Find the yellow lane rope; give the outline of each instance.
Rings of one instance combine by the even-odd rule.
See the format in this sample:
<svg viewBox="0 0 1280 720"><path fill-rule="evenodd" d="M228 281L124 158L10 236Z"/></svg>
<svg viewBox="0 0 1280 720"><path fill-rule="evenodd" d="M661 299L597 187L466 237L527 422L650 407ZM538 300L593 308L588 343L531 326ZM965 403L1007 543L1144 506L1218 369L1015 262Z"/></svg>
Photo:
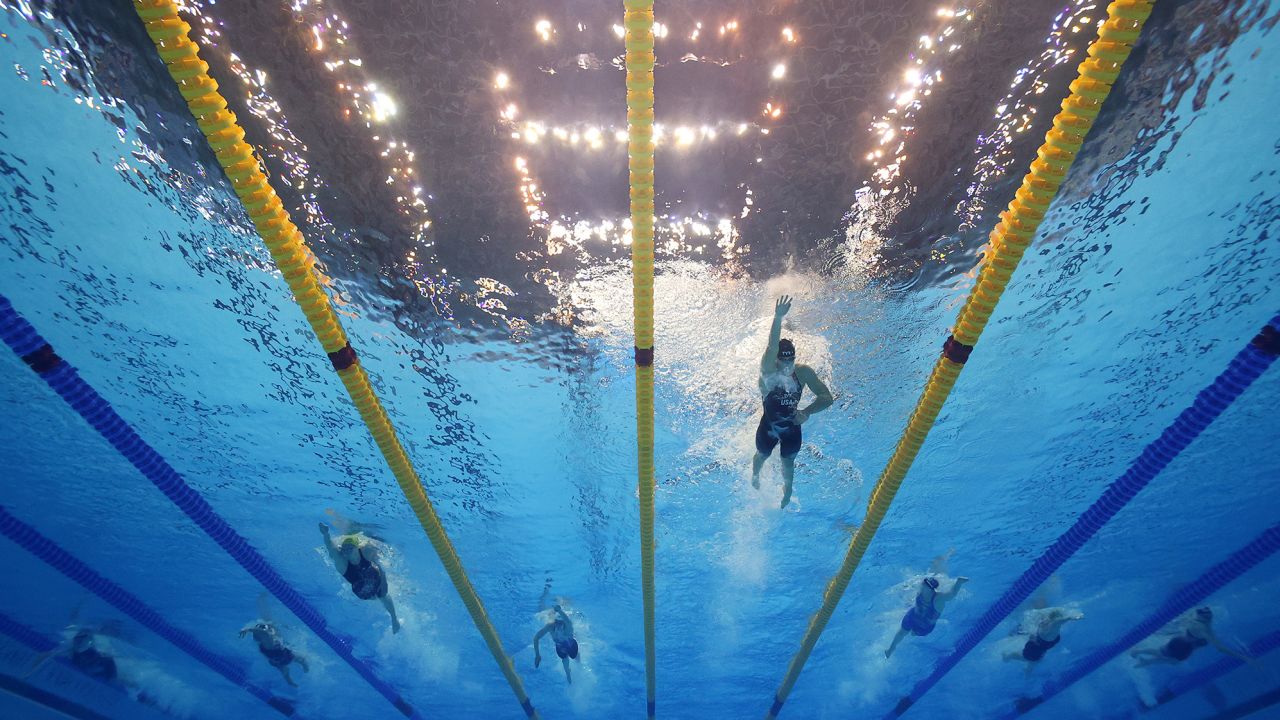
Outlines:
<svg viewBox="0 0 1280 720"><path fill-rule="evenodd" d="M376 394L350 345L314 270L314 257L265 176L251 147L244 142L245 134L198 54L199 46L189 38L190 26L181 19L173 0L134 0L134 7L207 140L321 344L332 363L445 568L455 588L526 714L533 719L538 717L509 658L438 517Z"/></svg>
<svg viewBox="0 0 1280 720"><path fill-rule="evenodd" d="M635 339L638 494L640 517L642 588L643 593L647 704L648 718L655 717L656 671L654 589L654 385L653 364L654 206L654 33L653 0L625 0L626 89L632 235L633 306Z"/></svg>
<svg viewBox="0 0 1280 720"><path fill-rule="evenodd" d="M772 720L781 710L818 639L825 628L953 386L1005 288L1064 179L1152 9L1153 0L1116 0L1107 7L1108 16L1099 29L1099 37L1090 47L1065 100L1019 189L990 236L990 250L977 282L960 313L955 326L898 443L871 496L865 520L854 535L839 571L829 580L820 609L813 616L765 718Z"/></svg>

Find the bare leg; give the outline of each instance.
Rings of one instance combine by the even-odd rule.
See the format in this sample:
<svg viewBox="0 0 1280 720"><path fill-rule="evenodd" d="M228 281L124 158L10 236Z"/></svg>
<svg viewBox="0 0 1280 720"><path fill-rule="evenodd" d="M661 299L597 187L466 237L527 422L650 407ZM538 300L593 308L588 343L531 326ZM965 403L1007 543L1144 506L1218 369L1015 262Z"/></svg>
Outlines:
<svg viewBox="0 0 1280 720"><path fill-rule="evenodd" d="M568 658L562 658L562 662L567 681L572 685L572 680L570 670L570 664Z"/></svg>
<svg viewBox="0 0 1280 720"><path fill-rule="evenodd" d="M782 464L784 480L784 485L783 496L780 507L785 508L791 499L794 474L794 457L782 457Z"/></svg>
<svg viewBox="0 0 1280 720"><path fill-rule="evenodd" d="M389 594L385 594L380 598L384 606L390 615L392 622L392 627L393 633L398 633L400 630L400 625L393 602Z"/></svg>
<svg viewBox="0 0 1280 720"><path fill-rule="evenodd" d="M898 645L908 633L908 631L904 629L900 629L895 636L889 647L885 652L885 657L889 658Z"/></svg>
<svg viewBox="0 0 1280 720"><path fill-rule="evenodd" d="M288 684L293 687L297 687L297 685L292 679L290 675L288 665L280 666L279 669L283 677Z"/></svg>
<svg viewBox="0 0 1280 720"><path fill-rule="evenodd" d="M304 657L296 654L294 656L294 661L298 663L301 667L305 673L309 673L309 666Z"/></svg>
<svg viewBox="0 0 1280 720"><path fill-rule="evenodd" d="M759 489L759 474L768 456L756 452L753 458L753 464L752 468L753 472L752 477L752 484L755 489Z"/></svg>

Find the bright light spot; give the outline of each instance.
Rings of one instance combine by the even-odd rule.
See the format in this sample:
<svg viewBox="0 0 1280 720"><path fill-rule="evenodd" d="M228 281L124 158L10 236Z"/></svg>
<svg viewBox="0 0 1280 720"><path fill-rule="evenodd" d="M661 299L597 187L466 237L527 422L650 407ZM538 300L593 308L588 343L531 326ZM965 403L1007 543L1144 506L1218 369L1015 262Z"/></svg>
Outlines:
<svg viewBox="0 0 1280 720"><path fill-rule="evenodd" d="M694 131L689 128L681 126L677 128L674 132L678 146L687 146L693 143L696 137Z"/></svg>
<svg viewBox="0 0 1280 720"><path fill-rule="evenodd" d="M737 134L740 135L744 134L748 129L748 123L740 123L737 128Z"/></svg>
<svg viewBox="0 0 1280 720"><path fill-rule="evenodd" d="M378 122L383 122L388 118L395 115L397 111L396 105L391 97L379 91L373 92L373 110L374 120Z"/></svg>
<svg viewBox="0 0 1280 720"><path fill-rule="evenodd" d="M786 76L787 66L783 63L779 63L774 66L771 74L774 79L781 79Z"/></svg>
<svg viewBox="0 0 1280 720"><path fill-rule="evenodd" d="M663 38L667 37L669 31L667 26L659 22L654 22L653 31L655 38Z"/></svg>
<svg viewBox="0 0 1280 720"><path fill-rule="evenodd" d="M918 86L921 82L921 74L918 68L913 67L908 69L904 72L904 80L914 86Z"/></svg>
<svg viewBox="0 0 1280 720"><path fill-rule="evenodd" d="M784 27L782 30L782 34L784 38L787 42L794 43L796 39L796 37L793 31L790 27Z"/></svg>
<svg viewBox="0 0 1280 720"><path fill-rule="evenodd" d="M617 24L613 24L612 28L617 37L622 38L625 36L625 30L623 26Z"/></svg>
<svg viewBox="0 0 1280 720"><path fill-rule="evenodd" d="M527 169L527 165L526 160L522 157L515 157L514 162L516 169L522 172Z"/></svg>
<svg viewBox="0 0 1280 720"><path fill-rule="evenodd" d="M503 72L498 72L495 77L494 82L494 87L500 90L508 88L510 84L510 79L507 73Z"/></svg>
<svg viewBox="0 0 1280 720"><path fill-rule="evenodd" d="M501 114L501 118L508 120L514 120L518 112L518 107L513 103L509 103Z"/></svg>
<svg viewBox="0 0 1280 720"><path fill-rule="evenodd" d="M550 41L551 37L554 32L554 30L550 21L545 19L540 19L535 25L535 30L544 42Z"/></svg>
<svg viewBox="0 0 1280 720"><path fill-rule="evenodd" d="M628 133L624 130L616 130L615 133L615 139L619 142L626 142L628 139Z"/></svg>

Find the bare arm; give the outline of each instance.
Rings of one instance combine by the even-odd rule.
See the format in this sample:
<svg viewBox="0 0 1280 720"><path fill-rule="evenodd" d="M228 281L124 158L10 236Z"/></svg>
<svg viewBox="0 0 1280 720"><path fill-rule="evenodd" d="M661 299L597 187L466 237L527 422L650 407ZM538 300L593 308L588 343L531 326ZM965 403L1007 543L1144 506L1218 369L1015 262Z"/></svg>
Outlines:
<svg viewBox="0 0 1280 720"><path fill-rule="evenodd" d="M540 641L542 637L550 631L553 625L549 622L535 634L533 641L535 652L535 668L539 664L541 659L540 646Z"/></svg>
<svg viewBox="0 0 1280 720"><path fill-rule="evenodd" d="M797 378L816 396L813 402L800 411L806 419L810 416L826 409L832 405L834 401L833 395L824 383L818 377L811 367L801 365L796 368Z"/></svg>
<svg viewBox="0 0 1280 720"><path fill-rule="evenodd" d="M1255 659L1225 644L1211 630L1208 638L1215 648L1224 654L1228 655L1244 662L1251 662Z"/></svg>
<svg viewBox="0 0 1280 720"><path fill-rule="evenodd" d="M331 537L329 527L323 523L319 524L325 547L338 572L341 574L346 572L348 563Z"/></svg>
<svg viewBox="0 0 1280 720"><path fill-rule="evenodd" d="M963 584L967 582L969 579L965 577L961 577L956 579L951 588L947 593L943 594L943 597L947 600L953 599L959 592Z"/></svg>
<svg viewBox="0 0 1280 720"><path fill-rule="evenodd" d="M776 371L776 358L781 335L782 318L786 315L792 305L790 296L783 295L775 302L775 314L771 327L767 346L761 361L761 374L767 374Z"/></svg>

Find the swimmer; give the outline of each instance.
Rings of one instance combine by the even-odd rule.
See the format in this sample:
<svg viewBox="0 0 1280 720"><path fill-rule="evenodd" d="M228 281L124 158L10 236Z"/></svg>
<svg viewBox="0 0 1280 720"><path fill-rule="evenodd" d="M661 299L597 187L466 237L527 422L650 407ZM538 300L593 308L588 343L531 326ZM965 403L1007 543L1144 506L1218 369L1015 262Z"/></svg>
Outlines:
<svg viewBox="0 0 1280 720"><path fill-rule="evenodd" d="M791 308L791 297L785 295L776 300L774 317L771 327L767 347L760 364L759 388L763 399L763 413L755 435L756 451L752 467L752 485L758 489L760 471L775 447L780 443L784 485L781 507L786 507L791 498L794 475L794 460L800 449L802 441L801 427L811 416L829 407L833 402L833 396L829 390L818 378L814 370L808 366L795 364L796 350L792 340L781 338L782 320ZM805 386L817 397L808 407L802 409L798 407Z"/></svg>
<svg viewBox="0 0 1280 720"><path fill-rule="evenodd" d="M946 580L946 561L955 550L951 550L935 559L928 575L923 579L912 608L908 610L902 619L900 628L885 653L885 657L889 658L901 641L909 634L924 637L932 632L945 605L957 595L962 585L969 580L965 577L959 577L952 581L946 592L938 592L941 584L940 578Z"/></svg>
<svg viewBox="0 0 1280 720"><path fill-rule="evenodd" d="M573 624L558 603L551 608L554 614L554 620L547 624L535 634L533 641L535 652L535 668L541 664L540 641L543 635L550 633L555 646L556 653L562 662L567 681L572 685L569 660L572 659L580 661L578 644L574 636Z"/></svg>
<svg viewBox="0 0 1280 720"><path fill-rule="evenodd" d="M295 662L301 667L304 673L309 672L309 667L304 657L295 653L284 644L275 625L268 621L260 620L247 625L239 631L239 637L243 638L247 634L251 634L260 652L268 661L270 665L278 669L287 683L293 687L298 687L291 677L289 671L289 665Z"/></svg>
<svg viewBox="0 0 1280 720"><path fill-rule="evenodd" d="M37 656L27 673L27 677L52 657L65 657L75 667L86 675L108 683L117 681L126 684L120 676L118 667L107 639L89 628L71 625L64 632L64 641L56 647Z"/></svg>
<svg viewBox="0 0 1280 720"><path fill-rule="evenodd" d="M1030 632L1019 631L1018 635L1026 635L1027 639L1021 649L1011 651L1004 653L1004 661L1026 661L1028 673L1044 657L1048 650L1056 646L1061 640L1060 634L1061 628L1068 622L1081 619L1085 616L1080 611L1061 607L1028 609L1023 618L1023 627L1031 627Z"/></svg>
<svg viewBox="0 0 1280 720"><path fill-rule="evenodd" d="M1155 664L1175 664L1186 660L1198 649L1211 644L1222 653L1245 662L1252 662L1252 658L1228 646L1217 637L1212 627L1213 613L1211 608L1204 606L1185 614L1170 624L1174 632L1164 634L1169 638L1157 647L1137 648L1130 653L1137 661L1136 667L1144 667Z"/></svg>
<svg viewBox="0 0 1280 720"><path fill-rule="evenodd" d="M379 599L391 617L393 633L399 633L400 625L393 602L388 592L387 574L379 562L379 551L377 546L367 535L360 531L340 536L341 540L337 543L331 538L329 526L322 522L319 526L326 548L338 572L351 586L353 593L362 600Z"/></svg>

